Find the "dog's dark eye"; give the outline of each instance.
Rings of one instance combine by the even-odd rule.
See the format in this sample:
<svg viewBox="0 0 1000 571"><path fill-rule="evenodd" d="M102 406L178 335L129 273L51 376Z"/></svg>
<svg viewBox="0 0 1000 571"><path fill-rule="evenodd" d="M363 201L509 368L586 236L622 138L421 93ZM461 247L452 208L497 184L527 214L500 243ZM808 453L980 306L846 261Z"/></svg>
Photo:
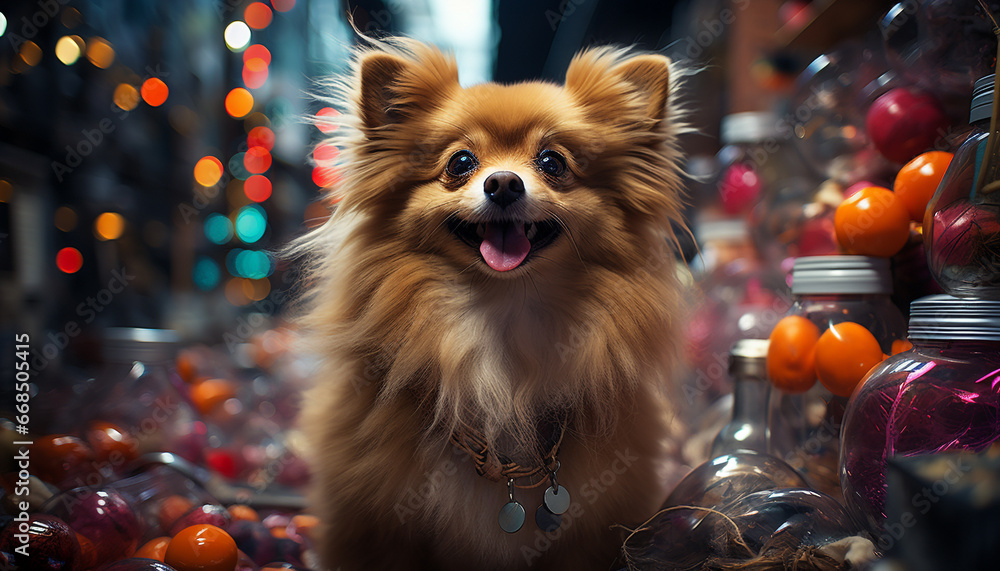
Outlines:
<svg viewBox="0 0 1000 571"><path fill-rule="evenodd" d="M447 166L447 173L453 176L463 176L469 173L478 166L478 162L475 156L469 150L462 150L454 154L450 159Z"/></svg>
<svg viewBox="0 0 1000 571"><path fill-rule="evenodd" d="M560 153L550 150L545 150L538 155L536 162L539 168L548 175L557 177L563 174L566 169L566 160Z"/></svg>

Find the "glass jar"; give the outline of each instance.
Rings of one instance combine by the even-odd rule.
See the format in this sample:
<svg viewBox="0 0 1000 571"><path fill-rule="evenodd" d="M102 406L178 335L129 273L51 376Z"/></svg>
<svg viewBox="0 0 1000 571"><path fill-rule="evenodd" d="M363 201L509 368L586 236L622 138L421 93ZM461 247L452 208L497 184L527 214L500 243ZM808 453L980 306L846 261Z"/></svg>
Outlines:
<svg viewBox="0 0 1000 571"><path fill-rule="evenodd" d="M872 370L850 400L844 419L840 476L847 506L858 523L877 536L885 523L886 460L894 455L913 456L955 450L981 451L1000 439L1000 301L959 298L943 295L920 298L911 304L909 335L912 348L889 358Z"/></svg>
<svg viewBox="0 0 1000 571"><path fill-rule="evenodd" d="M763 339L740 339L732 348L729 358L729 373L734 382L732 419L718 434L713 443L710 456L714 458L724 454L748 450L766 454L769 437L767 422L767 404L771 385L767 382L766 361L768 341Z"/></svg>
<svg viewBox="0 0 1000 571"><path fill-rule="evenodd" d="M894 343L904 338L905 322L901 312L891 301L892 281L888 259L862 256L819 256L798 258L794 262L792 288L793 302L788 314L806 318L815 325L821 335L832 326L848 322L859 324L874 337L883 353L891 354ZM815 488L834 497L840 497L840 485L838 473L840 428L849 394L835 395L814 379L802 387L813 387L800 394L773 390L769 407L770 452L803 472ZM852 363L852 354L844 353L845 364ZM778 341L772 336L772 346Z"/></svg>
<svg viewBox="0 0 1000 571"><path fill-rule="evenodd" d="M957 151L927 208L923 226L924 243L929 267L933 276L945 292L952 295L996 299L1000 299L1000 193L990 188L997 175L987 176L982 188L977 189L977 182L982 168L1000 167L1000 157L986 157L986 153L993 104L994 74L979 79L975 85L970 115L973 131Z"/></svg>

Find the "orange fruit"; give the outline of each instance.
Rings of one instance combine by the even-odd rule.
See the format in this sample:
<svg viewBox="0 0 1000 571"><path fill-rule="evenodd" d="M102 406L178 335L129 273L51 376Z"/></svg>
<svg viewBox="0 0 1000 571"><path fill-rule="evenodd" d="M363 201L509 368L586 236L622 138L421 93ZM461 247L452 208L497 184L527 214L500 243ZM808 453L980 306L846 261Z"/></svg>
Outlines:
<svg viewBox="0 0 1000 571"><path fill-rule="evenodd" d="M176 495L170 495L163 499L158 507L157 518L161 529L165 532L169 530L174 523L194 508L193 502L184 496Z"/></svg>
<svg viewBox="0 0 1000 571"><path fill-rule="evenodd" d="M815 382L814 349L820 335L818 327L805 317L792 315L782 318L771 331L766 363L768 375L773 385L780 390L791 393L806 392Z"/></svg>
<svg viewBox="0 0 1000 571"><path fill-rule="evenodd" d="M163 562L168 545L171 540L169 537L164 536L155 538L147 542L138 549L132 557L152 559Z"/></svg>
<svg viewBox="0 0 1000 571"><path fill-rule="evenodd" d="M232 521L248 521L257 522L261 521L259 515L256 510L249 506L240 504L232 505L227 508Z"/></svg>
<svg viewBox="0 0 1000 571"><path fill-rule="evenodd" d="M815 363L817 376L822 384L836 396L848 397L870 369L882 361L884 355L875 337L862 325L852 322L842 322L831 326L820 337L815 346Z"/></svg>
<svg viewBox="0 0 1000 571"><path fill-rule="evenodd" d="M923 221L927 205L933 196L953 157L952 153L940 151L929 151L919 155L904 165L897 174L893 186L893 191L908 211L911 220L918 222Z"/></svg>
<svg viewBox="0 0 1000 571"><path fill-rule="evenodd" d="M913 347L912 343L907 340L897 339L892 342L891 349L891 354L894 355L909 350Z"/></svg>
<svg viewBox="0 0 1000 571"><path fill-rule="evenodd" d="M178 571L234 571L238 560L238 548L232 537L221 528L208 524L199 524L185 528L177 533L170 541L165 553L164 562Z"/></svg>
<svg viewBox="0 0 1000 571"><path fill-rule="evenodd" d="M227 400L236 396L237 392L235 383L225 379L219 379L205 379L194 384L190 390L190 396L197 409L203 414L209 414Z"/></svg>
<svg viewBox="0 0 1000 571"><path fill-rule="evenodd" d="M841 203L836 210L834 220L835 231L838 242L844 249L853 254L883 257L890 257L896 254L908 241L910 229L910 215L906 207L892 191L886 188L873 186L859 190Z"/></svg>

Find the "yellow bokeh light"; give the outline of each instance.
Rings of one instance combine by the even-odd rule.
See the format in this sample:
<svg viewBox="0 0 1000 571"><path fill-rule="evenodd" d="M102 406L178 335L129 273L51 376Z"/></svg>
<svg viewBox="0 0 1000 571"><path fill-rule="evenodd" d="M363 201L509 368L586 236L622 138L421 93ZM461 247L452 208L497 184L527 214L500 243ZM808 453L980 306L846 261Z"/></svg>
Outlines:
<svg viewBox="0 0 1000 571"><path fill-rule="evenodd" d="M56 210L54 217L55 226L60 230L64 232L68 232L74 229L77 224L77 215L73 209L66 206L62 206Z"/></svg>
<svg viewBox="0 0 1000 571"><path fill-rule="evenodd" d="M86 54L87 59L95 66L104 69L108 68L115 59L115 52L111 45L105 39L98 37L91 39L87 45Z"/></svg>
<svg viewBox="0 0 1000 571"><path fill-rule="evenodd" d="M101 240L114 240L119 238L124 231L125 225L125 220L122 215L114 212L104 212L97 217L94 224L94 233L97 238Z"/></svg>
<svg viewBox="0 0 1000 571"><path fill-rule="evenodd" d="M194 179L201 185L207 187L213 186L221 179L223 172L223 167L221 161L217 158L213 156L205 156L198 161L194 168Z"/></svg>
<svg viewBox="0 0 1000 571"><path fill-rule="evenodd" d="M139 102L140 96L139 91L132 85L125 83L121 83L116 88L113 95L113 100L116 105L123 110L130 111L136 108Z"/></svg>
<svg viewBox="0 0 1000 571"><path fill-rule="evenodd" d="M29 40L23 43L19 51L20 58L29 66L35 66L40 62L42 55L42 49L34 42Z"/></svg>
<svg viewBox="0 0 1000 571"><path fill-rule="evenodd" d="M58 41L55 47L55 54L59 61L66 65L73 65L83 53L81 47L72 36L63 36Z"/></svg>
<svg viewBox="0 0 1000 571"><path fill-rule="evenodd" d="M251 38L251 30L244 21L234 21L227 26L224 32L224 37L227 47L232 51L237 52L245 49L250 42Z"/></svg>
<svg viewBox="0 0 1000 571"><path fill-rule="evenodd" d="M13 194L13 188L10 182L4 179L0 179L0 203L8 203L11 201Z"/></svg>

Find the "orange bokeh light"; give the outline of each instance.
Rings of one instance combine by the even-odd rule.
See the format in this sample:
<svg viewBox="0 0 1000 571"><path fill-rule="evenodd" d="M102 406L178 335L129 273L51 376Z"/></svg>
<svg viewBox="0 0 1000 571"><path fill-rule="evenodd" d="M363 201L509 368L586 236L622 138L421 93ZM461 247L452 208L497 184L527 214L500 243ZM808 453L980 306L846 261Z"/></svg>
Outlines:
<svg viewBox="0 0 1000 571"><path fill-rule="evenodd" d="M247 89L241 88L233 88L227 95L225 99L225 107L227 112L234 118L240 118L245 116L251 112L253 108L254 102L253 96Z"/></svg>
<svg viewBox="0 0 1000 571"><path fill-rule="evenodd" d="M294 8L295 4L295 0L271 0L271 4L275 11L282 12L286 12Z"/></svg>
<svg viewBox="0 0 1000 571"><path fill-rule="evenodd" d="M163 81L155 77L151 77L142 84L140 92L143 100L151 106L156 107L162 105L166 100L169 94L169 88Z"/></svg>
<svg viewBox="0 0 1000 571"><path fill-rule="evenodd" d="M213 156L205 156L198 161L194 168L194 177L197 182L203 186L207 187L215 185L221 179L223 172L223 166L220 160Z"/></svg>
<svg viewBox="0 0 1000 571"><path fill-rule="evenodd" d="M272 22L272 11L267 5L261 2L253 2L247 6L244 12L244 20L250 28L259 30L267 27Z"/></svg>
<svg viewBox="0 0 1000 571"><path fill-rule="evenodd" d="M339 155L339 150L334 144L324 143L316 147L313 152L313 159L322 166L328 166L328 163L331 163L335 161Z"/></svg>

